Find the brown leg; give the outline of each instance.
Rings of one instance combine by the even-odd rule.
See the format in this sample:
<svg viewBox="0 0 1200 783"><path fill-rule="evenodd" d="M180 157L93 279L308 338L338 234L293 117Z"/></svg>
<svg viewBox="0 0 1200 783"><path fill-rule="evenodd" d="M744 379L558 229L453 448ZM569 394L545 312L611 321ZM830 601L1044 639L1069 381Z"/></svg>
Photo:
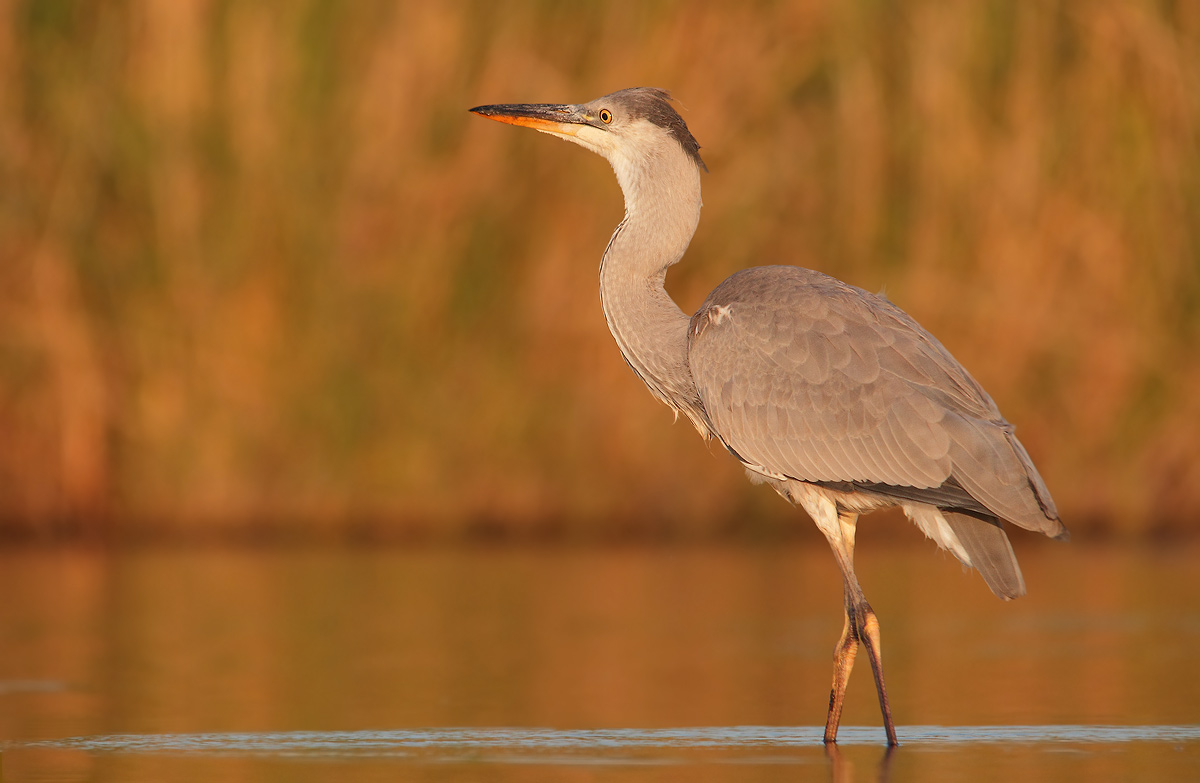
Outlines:
<svg viewBox="0 0 1200 783"><path fill-rule="evenodd" d="M881 662L879 622L864 596L853 569L854 534L857 515L846 511L839 511L837 516L838 528L836 532L822 528L830 542L844 579L846 624L834 654L835 665L829 710L824 736L824 743L835 743L841 716L846 686L860 642L866 649L874 677L889 748L898 745L887 696Z"/></svg>
<svg viewBox="0 0 1200 783"><path fill-rule="evenodd" d="M855 616L859 623L858 635L867 652L873 673L889 747L898 745L885 686L881 660L879 623L875 614L866 601L862 600L855 610Z"/></svg>
<svg viewBox="0 0 1200 783"><path fill-rule="evenodd" d="M847 591L844 629L834 652L834 671L827 720L823 740L827 744L835 743L841 717L846 687L856 656L859 644L859 634L854 616L854 609L849 599L849 592Z"/></svg>

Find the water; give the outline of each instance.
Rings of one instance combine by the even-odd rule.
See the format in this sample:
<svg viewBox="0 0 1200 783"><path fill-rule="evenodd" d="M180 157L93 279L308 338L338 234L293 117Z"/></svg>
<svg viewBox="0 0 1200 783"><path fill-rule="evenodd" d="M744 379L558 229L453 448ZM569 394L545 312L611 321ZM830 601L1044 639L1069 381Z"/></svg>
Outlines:
<svg viewBox="0 0 1200 783"><path fill-rule="evenodd" d="M859 572L882 624L884 661L901 747L886 753L869 669L863 660L851 680L839 749L829 753L820 742L834 643L841 627L839 578L822 547L436 550L17 550L0 554L0 781L297 780L856 780L1200 780L1200 578L1195 577L1196 547L1151 549L1048 544L1019 551L1031 595L1005 604L931 546L871 543L868 528L860 541Z"/></svg>

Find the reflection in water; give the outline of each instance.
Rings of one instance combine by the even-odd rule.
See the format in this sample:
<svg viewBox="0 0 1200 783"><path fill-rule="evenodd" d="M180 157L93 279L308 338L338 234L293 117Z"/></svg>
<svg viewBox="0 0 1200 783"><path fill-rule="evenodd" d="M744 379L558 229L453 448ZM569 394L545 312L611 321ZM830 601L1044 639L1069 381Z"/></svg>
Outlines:
<svg viewBox="0 0 1200 783"><path fill-rule="evenodd" d="M1170 726L910 727L903 736L901 748L880 747L878 732L861 727L846 727L846 741L836 747L822 745L823 727L711 727L707 728L579 730L450 728L421 730L96 736L40 741L0 743L0 751L7 755L34 752L84 752L94 757L235 760L255 759L296 764L403 764L408 772L459 766L473 774L485 764L490 768L538 767L628 769L694 767L751 768L812 767L821 752L833 783L867 780L891 781L898 761L940 747L940 757L988 758L987 750L999 746L1007 758L1045 758L1068 750L1076 757L1087 758L1091 747L1101 757L1113 758L1120 746L1134 744L1172 748L1190 746L1193 761L1200 753L1200 725ZM854 745L873 744L869 754L858 753Z"/></svg>
<svg viewBox="0 0 1200 783"><path fill-rule="evenodd" d="M823 745L823 727L761 727L755 726L660 729L564 730L504 728L484 729L464 728L339 732L306 732L99 736L0 744L4 747L71 749L100 753L204 753L250 755L308 754L345 756L408 755L416 751L471 754L481 750L500 750L532 753L563 750L614 751L637 749L713 749L822 748L835 764L841 759L839 745L881 745L877 730L861 727L846 727L847 737L835 745ZM1124 743L1180 743L1200 741L1200 725L1186 726L1042 726L908 727L902 735L903 746L1004 744L1008 745L1108 745Z"/></svg>
<svg viewBox="0 0 1200 783"><path fill-rule="evenodd" d="M705 779L740 779L728 767L801 765L842 778L872 779L884 738L871 681L851 682L839 754L827 759L821 742L832 647L841 627L839 575L823 546L779 548L306 551L155 550L100 552L37 550L0 552L0 750L5 780L35 767L45 780L131 780L130 764L150 765L143 779L212 779L230 772L211 765L277 764L282 759L334 758L365 765L415 760L439 764L498 759L507 764L599 764L605 768L705 763ZM858 563L886 633L885 662L902 748L877 768L895 781L947 776L979 780L1097 778L1095 755L1103 747L1101 768L1176 778L1200 757L1200 681L1185 674L1200 656L1200 583L1190 574L1196 551L1137 551L1049 545L1020 553L1031 593L1018 602L995 602L981 581L924 546L874 545L866 530ZM492 779L528 779L506 771ZM301 779L290 768L277 779Z"/></svg>
<svg viewBox="0 0 1200 783"><path fill-rule="evenodd" d="M831 775L833 783L852 783L856 780L854 767L845 757L841 749L836 745L825 745L825 751L830 763ZM890 783L891 777L890 772L892 760L899 749L894 745L886 745L879 760L877 778L878 783Z"/></svg>

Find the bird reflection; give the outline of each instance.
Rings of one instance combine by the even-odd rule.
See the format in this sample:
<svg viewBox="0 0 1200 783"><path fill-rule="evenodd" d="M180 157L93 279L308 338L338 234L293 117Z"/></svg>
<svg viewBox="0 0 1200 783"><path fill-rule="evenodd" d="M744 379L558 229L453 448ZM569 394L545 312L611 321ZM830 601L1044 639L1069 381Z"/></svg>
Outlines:
<svg viewBox="0 0 1200 783"><path fill-rule="evenodd" d="M845 757L839 747L833 743L826 743L825 748L825 753L830 762L831 779L833 783L852 783L856 780L854 764ZM898 752L897 747L893 745L887 745L878 764L875 780L879 783L889 783L891 776L890 768L894 757Z"/></svg>

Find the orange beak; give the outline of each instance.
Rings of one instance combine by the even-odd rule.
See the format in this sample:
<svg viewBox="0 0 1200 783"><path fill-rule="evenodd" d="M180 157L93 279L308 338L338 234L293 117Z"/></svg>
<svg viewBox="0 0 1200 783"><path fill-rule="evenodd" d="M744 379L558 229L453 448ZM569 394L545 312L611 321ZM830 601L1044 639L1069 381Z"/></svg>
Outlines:
<svg viewBox="0 0 1200 783"><path fill-rule="evenodd" d="M502 123L531 128L543 132L561 135L575 136L578 125L591 124L576 106L549 104L515 104L511 105L493 105L473 107L470 111L479 115Z"/></svg>

